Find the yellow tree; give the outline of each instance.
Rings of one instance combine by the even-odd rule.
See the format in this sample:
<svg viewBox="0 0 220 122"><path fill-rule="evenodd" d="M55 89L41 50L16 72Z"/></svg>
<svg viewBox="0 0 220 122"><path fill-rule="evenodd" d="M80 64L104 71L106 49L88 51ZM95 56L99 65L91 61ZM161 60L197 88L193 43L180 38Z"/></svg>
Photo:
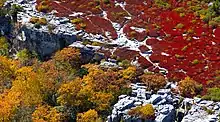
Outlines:
<svg viewBox="0 0 220 122"><path fill-rule="evenodd" d="M80 91L82 88L82 83L80 79L78 78L70 82L62 84L58 91L59 97L57 99L58 103L62 104L60 105L73 106L79 106L83 103L81 102L82 100L79 95L78 95Z"/></svg>
<svg viewBox="0 0 220 122"><path fill-rule="evenodd" d="M20 92L16 92L9 90L6 91L2 94L0 94L0 120L2 122L7 122L12 120L14 115L15 110L18 108L21 102L22 101L18 98L22 95L21 94Z"/></svg>
<svg viewBox="0 0 220 122"><path fill-rule="evenodd" d="M111 101L113 100L113 95L110 93L96 92L92 93L94 94L89 98L89 102L90 100L94 105L96 110L98 111L102 111L106 110L110 108Z"/></svg>
<svg viewBox="0 0 220 122"><path fill-rule="evenodd" d="M129 81L134 80L134 79L136 76L136 67L133 67L131 66L126 69L121 71L123 72L121 74L124 79Z"/></svg>
<svg viewBox="0 0 220 122"><path fill-rule="evenodd" d="M6 58L7 57L4 57L0 56L0 93L2 93L3 92L5 88L10 88L12 80L13 80L15 76L15 72L17 68L17 62L11 60Z"/></svg>
<svg viewBox="0 0 220 122"><path fill-rule="evenodd" d="M14 81L12 82L12 86L11 91L21 93L21 95L19 99L21 100L23 105L25 106L29 106L34 105L41 103L42 99L40 85L40 81L38 79L37 75L33 70L31 67L22 67L16 71L16 77Z"/></svg>
<svg viewBox="0 0 220 122"><path fill-rule="evenodd" d="M59 67L60 68L65 70L71 68L79 68L80 64L81 64L80 59L81 53L80 55L80 51L79 49L68 47L70 48L65 48L60 51L56 52L55 56L53 58L56 62L56 63Z"/></svg>
<svg viewBox="0 0 220 122"><path fill-rule="evenodd" d="M100 121L101 122L101 121L98 116L98 114L95 110L91 109L86 112L77 114L77 122L96 122Z"/></svg>
<svg viewBox="0 0 220 122"><path fill-rule="evenodd" d="M60 113L54 108L48 105L38 105L35 111L33 112L32 117L32 121L35 122L61 122L63 119L62 114Z"/></svg>

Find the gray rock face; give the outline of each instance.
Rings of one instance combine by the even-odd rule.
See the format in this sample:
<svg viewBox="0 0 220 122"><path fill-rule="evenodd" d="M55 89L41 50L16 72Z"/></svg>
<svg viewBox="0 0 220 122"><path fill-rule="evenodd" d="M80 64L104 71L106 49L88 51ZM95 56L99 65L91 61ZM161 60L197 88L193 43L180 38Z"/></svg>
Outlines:
<svg viewBox="0 0 220 122"><path fill-rule="evenodd" d="M218 114L219 116L220 110L220 102L217 102L202 100L199 98L184 98L182 102L181 97L181 96L174 94L171 93L170 89L160 89L155 95L151 92L146 91L146 86L140 83L135 83L137 84L131 84L132 92L132 96L123 95L119 96L119 101L115 104L113 108L112 113L108 118L108 122L118 122L122 120L126 122L136 122L141 121L149 122L152 120L142 120L139 118L128 115L129 110L130 110L138 106L143 106L147 104L152 104L155 110L155 120L152 121L155 122L176 122L174 121L181 122L217 122L219 119ZM209 111L211 110L212 112Z"/></svg>
<svg viewBox="0 0 220 122"><path fill-rule="evenodd" d="M146 91L146 86L140 83L136 83L131 85L132 89L132 96L128 96L124 95L119 96L119 100L118 103L115 104L111 114L108 118L108 122L119 122L121 119L125 121L126 122L136 122L140 121L140 122L144 121L139 118L128 116L128 111L133 108L147 104L152 104L155 110L155 114L156 118L154 122L173 122L175 119L175 109L171 102L166 100L168 100L171 98L173 98L170 94L169 90L163 89L165 90L160 90L159 94L153 94L150 92ZM150 122L153 120L144 120L145 122Z"/></svg>
<svg viewBox="0 0 220 122"><path fill-rule="evenodd" d="M194 99L186 99L188 100L184 102L189 102L187 103L191 104L191 108L190 109L186 114L183 119L182 122L218 122L219 119L218 116L220 114L219 103L217 102L202 100L198 100L198 98Z"/></svg>
<svg viewBox="0 0 220 122"><path fill-rule="evenodd" d="M10 17L0 16L0 34L2 35L6 35L10 33L11 33L12 29L12 26L10 22L11 21Z"/></svg>
<svg viewBox="0 0 220 122"><path fill-rule="evenodd" d="M175 120L175 107L174 109L173 105L167 104L165 105L161 105L155 110L158 110L158 113L156 114L158 114L155 120L157 122L174 122Z"/></svg>
<svg viewBox="0 0 220 122"><path fill-rule="evenodd" d="M18 48L14 50L19 50L23 48L28 48L29 50L33 50L37 52L42 58L46 56L50 55L54 52L73 43L73 42L77 41L77 37L78 31L76 31L74 26L69 22L69 19L56 17L51 13L46 14L37 11L34 6L36 5L36 0L27 0L29 1L21 0L7 0L4 5L9 7L13 5L13 4L17 4L21 6L24 10L22 12L18 12L17 18L18 23L13 24L15 25L13 29L11 28L13 27L11 23L10 22L10 17L6 18L7 17L0 17L0 32L2 35L6 34L11 33L12 37L10 37L12 41L12 47L16 48ZM48 21L48 25L43 25L38 28L36 28L34 24L33 24L28 21L32 18L30 17L35 17L44 18ZM49 29L49 26L53 26L52 30Z"/></svg>
<svg viewBox="0 0 220 122"><path fill-rule="evenodd" d="M25 36L25 40L24 40L30 50L34 50L40 54L42 55L40 56L46 56L51 54L57 50L58 50L71 44L78 39L77 38L75 35L57 34L50 33L37 30L23 26L20 30L19 32L21 33L23 32Z"/></svg>

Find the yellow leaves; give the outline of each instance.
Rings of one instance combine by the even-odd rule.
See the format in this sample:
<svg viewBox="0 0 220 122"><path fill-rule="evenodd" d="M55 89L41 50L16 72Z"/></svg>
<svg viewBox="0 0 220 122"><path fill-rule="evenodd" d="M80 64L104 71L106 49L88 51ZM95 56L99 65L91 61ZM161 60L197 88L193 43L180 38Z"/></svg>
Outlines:
<svg viewBox="0 0 220 122"><path fill-rule="evenodd" d="M136 68L134 67L128 67L128 68L122 71L122 77L126 80L130 80L134 79L134 78L136 75Z"/></svg>
<svg viewBox="0 0 220 122"><path fill-rule="evenodd" d="M95 110L91 109L86 112L77 114L77 122L97 122L99 118L98 119L98 114Z"/></svg>
<svg viewBox="0 0 220 122"><path fill-rule="evenodd" d="M58 100L56 101L62 105L68 105L79 106L81 102L79 98L78 100L78 94L80 91L82 87L82 83L80 79L76 78L78 79L75 79L75 80L65 84L62 84L58 91L59 96L60 95L57 99Z"/></svg>
<svg viewBox="0 0 220 122"><path fill-rule="evenodd" d="M54 60L58 63L65 65L69 64L74 67L78 67L81 62L80 61L80 54L81 56L80 51L81 50L73 48L69 47L71 48L65 48L62 50L57 52L54 57Z"/></svg>
<svg viewBox="0 0 220 122"><path fill-rule="evenodd" d="M34 112L33 111L32 118L33 122L61 122L62 120L62 114L60 113L54 108L48 105L39 105Z"/></svg>
<svg viewBox="0 0 220 122"><path fill-rule="evenodd" d="M89 99L92 103L96 105L96 110L101 111L108 109L110 106L111 100L114 98L112 94L111 93L107 93L97 92L95 93L94 93L90 99Z"/></svg>
<svg viewBox="0 0 220 122"><path fill-rule="evenodd" d="M40 82L37 78L37 74L35 73L31 67L23 67L16 71L16 79L13 81L11 90L16 92L20 92L21 93L21 97L18 99L21 99L22 103L26 106L32 105L39 104L42 100L40 89Z"/></svg>
<svg viewBox="0 0 220 122"><path fill-rule="evenodd" d="M5 88L10 88L6 85L10 85L12 80L13 80L15 73L16 68L17 70L17 62L10 60L5 57L0 56L0 93L2 93L3 92Z"/></svg>
<svg viewBox="0 0 220 122"><path fill-rule="evenodd" d="M0 94L0 109L1 107L0 112L0 121L10 121L10 120L13 116L14 112L18 106L19 106L21 101L20 102L19 96L20 98L21 94L20 92L16 92L9 90L7 91L6 91L2 94Z"/></svg>
<svg viewBox="0 0 220 122"><path fill-rule="evenodd" d="M13 61L8 59L5 57L0 56L0 80L4 79L6 77L11 77L13 74L16 68L16 62Z"/></svg>
<svg viewBox="0 0 220 122"><path fill-rule="evenodd" d="M152 119L153 120L155 116L155 112L153 106L150 104L145 104L147 105L136 107L136 108L129 111L129 115L139 117L143 119Z"/></svg>

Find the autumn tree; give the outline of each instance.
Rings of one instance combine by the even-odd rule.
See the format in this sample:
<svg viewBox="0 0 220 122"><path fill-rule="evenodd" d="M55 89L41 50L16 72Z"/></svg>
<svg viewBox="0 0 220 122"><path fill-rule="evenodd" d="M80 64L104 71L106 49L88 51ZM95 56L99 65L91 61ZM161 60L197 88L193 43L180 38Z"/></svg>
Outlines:
<svg viewBox="0 0 220 122"><path fill-rule="evenodd" d="M14 81L12 82L12 86L11 90L15 92L21 93L21 95L19 99L21 99L22 103L24 106L28 106L35 105L41 103L42 99L40 86L40 82L37 78L37 74L35 73L31 67L22 67L16 71L16 77Z"/></svg>
<svg viewBox="0 0 220 122"><path fill-rule="evenodd" d="M56 110L57 109L48 105L38 105L34 112L32 114L32 121L35 122L62 122L63 118L62 116L64 116L61 113Z"/></svg>
<svg viewBox="0 0 220 122"><path fill-rule="evenodd" d="M59 97L57 99L58 103L62 104L60 105L73 106L77 106L75 107L82 105L81 100L83 99L78 96L79 93L82 88L82 82L81 80L77 78L78 79L76 79L72 81L61 85L61 86L58 91Z"/></svg>
<svg viewBox="0 0 220 122"><path fill-rule="evenodd" d="M110 93L96 92L95 91L89 99L89 101L90 101L92 102L94 106L97 111L104 111L110 108L112 106L110 106L114 96Z"/></svg>
<svg viewBox="0 0 220 122"><path fill-rule="evenodd" d="M159 74L142 74L144 75L140 76L141 81L147 85L147 89L149 90L153 90L156 91L162 88L166 85L166 81L164 77L165 76L163 76Z"/></svg>
<svg viewBox="0 0 220 122"><path fill-rule="evenodd" d="M122 92L125 93L128 88L128 82L121 77L121 72L110 70L112 69L103 69L101 68L97 65L91 64L90 64L82 66L88 70L88 74L83 77L82 79L78 78L72 81L62 84L58 91L59 96L57 100L62 106L66 106L73 107L77 112L88 110L92 108L101 113L105 113L109 112L110 107L115 101Z"/></svg>
<svg viewBox="0 0 220 122"><path fill-rule="evenodd" d="M77 114L77 122L99 122L100 121L101 122L101 120L99 119L97 111L96 111L92 109L91 109L86 112Z"/></svg>
<svg viewBox="0 0 220 122"><path fill-rule="evenodd" d="M6 91L2 94L0 94L0 120L1 122L5 122L12 121L13 119L14 114L16 110L19 106L21 102L22 101L18 98L22 95L21 94L20 92L16 92L9 90Z"/></svg>
<svg viewBox="0 0 220 122"><path fill-rule="evenodd" d="M56 52L55 56L53 58L56 62L56 63L61 69L65 69L68 68L66 69L73 68L79 68L80 66L80 54L81 56L80 51L79 49L68 47L70 48L65 48L60 51Z"/></svg>
<svg viewBox="0 0 220 122"><path fill-rule="evenodd" d="M61 84L62 84L65 82L71 81L78 75L77 73L79 69L81 64L80 61L80 52L78 49L72 48L64 48L63 50L56 52L54 57L50 60L42 63L43 64L39 66L41 67L37 69L37 73L40 74L40 79L42 79L41 86L44 92L46 93L44 97L44 100L53 104L56 104L56 101L52 100Z"/></svg>
<svg viewBox="0 0 220 122"><path fill-rule="evenodd" d="M40 86L42 90L43 94L44 92L43 97L44 101L49 103L52 104L56 104L56 100L52 99L55 95L60 86L63 82L68 81L69 77L69 72L68 72L64 70L60 70L56 67L55 62L56 61L50 60L46 62L43 62L37 69L38 78L40 81Z"/></svg>
<svg viewBox="0 0 220 122"><path fill-rule="evenodd" d="M0 56L0 93L1 93L5 90L3 89L10 88L11 86L12 80L13 80L15 76L15 72L17 68L17 62L11 60L6 58L7 57L4 57Z"/></svg>
<svg viewBox="0 0 220 122"><path fill-rule="evenodd" d="M185 97L192 97L198 94L202 89L202 85L199 84L194 80L189 77L187 77L183 80L182 80L178 83L178 87L181 95Z"/></svg>

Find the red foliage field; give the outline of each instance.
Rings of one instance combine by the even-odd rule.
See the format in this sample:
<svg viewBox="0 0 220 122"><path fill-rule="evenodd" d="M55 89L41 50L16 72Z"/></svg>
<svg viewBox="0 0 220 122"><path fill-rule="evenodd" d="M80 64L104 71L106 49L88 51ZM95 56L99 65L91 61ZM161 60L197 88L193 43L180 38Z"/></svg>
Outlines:
<svg viewBox="0 0 220 122"><path fill-rule="evenodd" d="M189 9L185 2L170 1L171 9L164 9L156 6L152 0L110 0L110 2L105 4L103 0L99 2L94 2L94 0L66 0L61 2L53 1L49 2L52 8L58 11L57 16L62 16L69 17L68 15L74 12L81 12L84 14L80 16L86 25L85 31L96 34L101 34L105 36L106 32L109 32L112 39L116 39L118 35L117 35L116 31L110 22L115 22L124 26L123 31L128 38L134 38L141 42L148 37L151 37L146 40L146 45L150 45L152 47L153 53L150 58L151 61L155 63L159 63L159 66L167 69L170 72L167 74L168 78L175 80L180 80L187 76L188 76L201 83L205 84L209 80L214 80L217 76L215 72L220 70L220 28L212 29L208 24L204 22L192 12L187 10ZM115 54L123 59L128 59L132 60L137 57L142 66L151 70L158 70L137 52L124 48L122 49L117 49ZM173 10L178 7L184 7L184 15ZM139 48L141 53L149 50L144 44ZM136 27L146 29L142 32L138 32L130 27ZM125 6L115 5L116 1L120 3L126 2ZM104 18L103 11L106 11L108 19ZM131 19L126 19L126 17L131 17ZM41 0L38 1L39 4Z"/></svg>

